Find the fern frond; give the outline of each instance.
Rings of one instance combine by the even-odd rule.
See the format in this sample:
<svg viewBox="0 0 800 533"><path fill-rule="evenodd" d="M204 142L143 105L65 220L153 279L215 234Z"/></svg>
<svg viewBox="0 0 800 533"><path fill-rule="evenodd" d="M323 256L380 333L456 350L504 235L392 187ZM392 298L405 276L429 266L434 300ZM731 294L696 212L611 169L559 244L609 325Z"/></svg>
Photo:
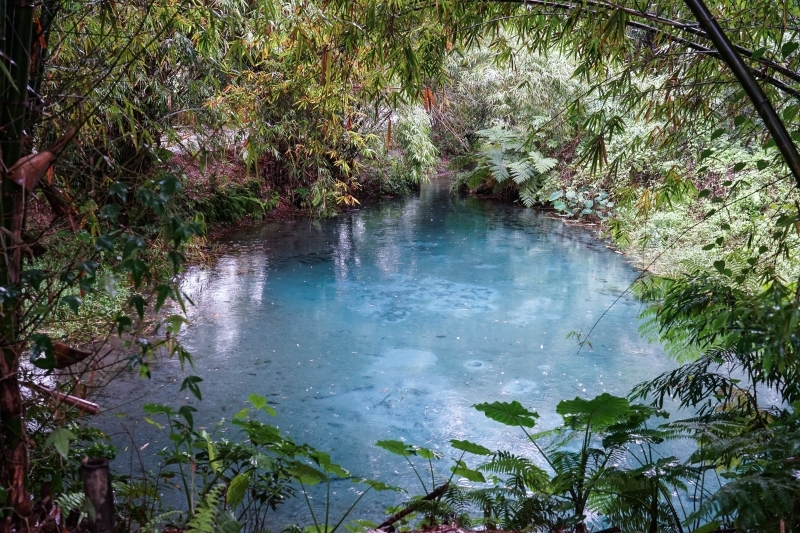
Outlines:
<svg viewBox="0 0 800 533"><path fill-rule="evenodd" d="M519 185L523 184L532 178L536 175L536 171L527 160L521 160L508 164L508 170L513 181Z"/></svg>
<svg viewBox="0 0 800 533"><path fill-rule="evenodd" d="M498 474L504 474L512 476L515 485L518 489L523 491L534 490L544 490L548 484L549 477L545 471L535 464L529 459L517 456L508 452L497 452L489 462L478 467L478 469L487 472Z"/></svg>
<svg viewBox="0 0 800 533"><path fill-rule="evenodd" d="M201 533L237 533L241 526L228 514L220 512L219 507L223 495L226 488L222 483L210 489L197 505L194 511L194 515L188 523L186 527L187 531L197 531Z"/></svg>
<svg viewBox="0 0 800 533"><path fill-rule="evenodd" d="M492 176L498 183L502 183L509 179L510 175L507 167L507 163L501 151L495 150L491 150L486 154L487 158L487 163Z"/></svg>
<svg viewBox="0 0 800 533"><path fill-rule="evenodd" d="M530 208L535 205L537 200L536 196L538 192L529 185L524 186L526 187L521 187L519 191L520 199L525 206Z"/></svg>
<svg viewBox="0 0 800 533"><path fill-rule="evenodd" d="M558 159L544 157L539 151L532 151L528 153L530 163L539 174L544 174L554 169L558 163Z"/></svg>
<svg viewBox="0 0 800 533"><path fill-rule="evenodd" d="M141 532L150 532L157 533L159 532L158 525L165 522L170 521L173 519L178 519L183 516L183 512L178 510L173 510L158 514L152 518L141 527Z"/></svg>

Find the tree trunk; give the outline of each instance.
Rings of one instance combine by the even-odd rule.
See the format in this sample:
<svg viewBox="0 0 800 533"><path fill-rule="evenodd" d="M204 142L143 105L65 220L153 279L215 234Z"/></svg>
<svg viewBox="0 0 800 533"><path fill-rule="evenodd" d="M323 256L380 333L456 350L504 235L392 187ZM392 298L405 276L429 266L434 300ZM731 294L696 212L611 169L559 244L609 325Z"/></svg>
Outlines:
<svg viewBox="0 0 800 533"><path fill-rule="evenodd" d="M0 24L0 43L6 63L11 79L0 76L0 93L2 100L0 111L0 146L5 167L0 185L0 221L5 231L0 236L0 287L5 291L0 295L5 300L0 307L0 426L0 484L7 493L17 521L23 521L30 516L32 508L26 480L28 465L28 443L19 376L19 359L24 349L18 336L18 302L8 302L9 292L20 288L21 249L17 243L21 241L24 207L24 190L5 177L6 171L20 158L25 129L34 5L30 0L0 0L0 10L5 24Z"/></svg>

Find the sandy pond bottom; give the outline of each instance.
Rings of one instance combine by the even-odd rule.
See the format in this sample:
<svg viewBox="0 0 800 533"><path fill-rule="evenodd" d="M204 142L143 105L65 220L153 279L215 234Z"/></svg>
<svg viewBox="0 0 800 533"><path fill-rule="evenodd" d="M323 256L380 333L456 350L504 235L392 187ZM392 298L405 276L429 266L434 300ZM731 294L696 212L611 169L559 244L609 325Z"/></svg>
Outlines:
<svg viewBox="0 0 800 533"><path fill-rule="evenodd" d="M420 492L417 480L402 459L374 446L379 439L399 439L439 450L450 458L449 439L468 439L491 448L534 454L521 432L492 422L470 406L478 402L517 400L540 413L542 428L559 425L555 407L559 400L608 392L624 395L634 385L674 366L657 346L650 345L638 335L640 303L625 295L607 312L590 337L593 347L577 353L577 341L565 338L570 331L588 331L638 274L587 231L549 219L539 213L500 203L450 196L444 183L432 183L411 199L386 201L327 221L274 222L229 234L230 251L211 269L190 269L183 285L197 305L190 310L192 322L182 339L197 361L204 399L198 406L198 423L209 425L242 409L250 392L266 396L279 413L274 423L296 440L319 447L352 472ZM176 361L157 364L150 381L125 377L106 390L104 427L117 434L120 447L131 446L120 425L134 431L137 444L151 454L167 445L167 435L140 421L144 402L195 403L177 388L183 376ZM362 502L357 516L381 522L386 505L398 503L404 497L385 492ZM292 522L309 523L305 502L291 502L274 518L275 527ZM334 517L355 499L357 486L342 481L334 485ZM439 467L444 476L451 463L442 460Z"/></svg>

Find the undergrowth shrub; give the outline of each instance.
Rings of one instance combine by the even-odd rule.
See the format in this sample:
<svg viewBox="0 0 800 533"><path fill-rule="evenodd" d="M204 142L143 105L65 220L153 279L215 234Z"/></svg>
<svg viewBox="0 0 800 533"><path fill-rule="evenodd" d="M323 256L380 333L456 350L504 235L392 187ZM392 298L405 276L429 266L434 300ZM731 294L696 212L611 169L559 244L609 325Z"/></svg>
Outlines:
<svg viewBox="0 0 800 533"><path fill-rule="evenodd" d="M278 194L274 191L269 194L264 193L262 184L256 180L249 180L241 184L218 185L205 197L197 201L193 207L195 211L201 213L207 222L229 224L237 222L247 217L251 217L257 220L277 206L279 199Z"/></svg>

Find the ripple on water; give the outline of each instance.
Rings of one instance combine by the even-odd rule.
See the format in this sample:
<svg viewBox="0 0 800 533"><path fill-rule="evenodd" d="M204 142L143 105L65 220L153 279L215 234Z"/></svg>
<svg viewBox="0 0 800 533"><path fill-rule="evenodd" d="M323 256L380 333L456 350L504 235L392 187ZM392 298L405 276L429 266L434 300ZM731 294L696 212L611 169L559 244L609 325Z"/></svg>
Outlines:
<svg viewBox="0 0 800 533"><path fill-rule="evenodd" d="M538 318L544 317L551 320L559 318L559 315L549 312L549 309L553 306L552 298L542 297L531 299L526 301L516 309L509 313L509 323L524 325L530 323L536 322Z"/></svg>
<svg viewBox="0 0 800 533"><path fill-rule="evenodd" d="M470 360L472 361L467 361L464 365L467 369L472 370L483 370L489 367L485 362L478 360Z"/></svg>
<svg viewBox="0 0 800 533"><path fill-rule="evenodd" d="M461 283L435 278L412 280L405 278L399 278L395 281L384 285L380 290L372 286L353 288L358 302L351 307L368 316L377 318L383 322L397 323L426 311L441 314L487 312L494 310L495 291L484 286Z"/></svg>
<svg viewBox="0 0 800 533"><path fill-rule="evenodd" d="M523 394L531 392L537 387L537 383L531 380L519 379L520 380L515 380L505 385L503 390L509 394L515 395L516 394Z"/></svg>

